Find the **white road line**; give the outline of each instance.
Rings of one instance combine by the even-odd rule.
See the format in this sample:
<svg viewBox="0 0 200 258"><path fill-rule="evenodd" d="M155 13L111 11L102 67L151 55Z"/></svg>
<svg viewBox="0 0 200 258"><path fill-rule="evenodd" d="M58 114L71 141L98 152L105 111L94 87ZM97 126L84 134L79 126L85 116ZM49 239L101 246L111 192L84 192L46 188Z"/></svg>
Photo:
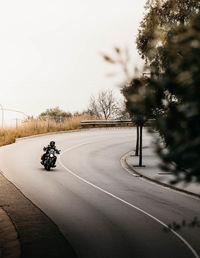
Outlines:
<svg viewBox="0 0 200 258"><path fill-rule="evenodd" d="M190 244L180 235L175 231L174 230L169 228L166 224L154 216L150 214L142 209L130 203L111 193L92 183L81 177L68 168L63 164L61 160L61 156L65 153L73 149L75 149L81 146L93 143L94 142L85 142L71 147L67 149L60 155L58 159L61 166L71 174L77 178L81 181L104 193L107 195L112 197L129 206L137 210L151 218L169 230L186 245L190 250L193 254L195 258L200 258L198 254Z"/></svg>

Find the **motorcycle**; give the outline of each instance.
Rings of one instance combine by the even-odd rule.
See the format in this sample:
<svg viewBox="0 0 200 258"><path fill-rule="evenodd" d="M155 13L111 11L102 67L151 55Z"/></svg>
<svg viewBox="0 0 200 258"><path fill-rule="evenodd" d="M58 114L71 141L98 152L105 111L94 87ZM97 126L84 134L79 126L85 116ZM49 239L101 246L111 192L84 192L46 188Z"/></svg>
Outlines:
<svg viewBox="0 0 200 258"><path fill-rule="evenodd" d="M51 168L56 167L54 166L56 155L55 156L56 152L54 149L50 149L48 153L46 155L43 163L44 167L47 171L50 171ZM59 152L58 155L60 152L59 150Z"/></svg>

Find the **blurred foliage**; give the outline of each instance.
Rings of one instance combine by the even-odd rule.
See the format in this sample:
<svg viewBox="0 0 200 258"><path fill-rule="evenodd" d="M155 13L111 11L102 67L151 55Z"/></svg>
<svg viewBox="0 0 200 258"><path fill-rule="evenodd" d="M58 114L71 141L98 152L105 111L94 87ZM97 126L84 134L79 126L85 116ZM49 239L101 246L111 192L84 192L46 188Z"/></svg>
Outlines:
<svg viewBox="0 0 200 258"><path fill-rule="evenodd" d="M171 183L176 183L180 181L190 182L191 180L200 182L200 161L199 157L200 149L200 84L200 16L199 11L200 5L200 1L148 1L147 5L150 10L142 24L138 39L138 47L141 53L149 64L150 73L149 78L141 78L134 82L131 87L136 89L129 90L128 95L130 110L134 105L134 110L137 109L147 117L155 117L155 125L162 137L162 141L158 146L158 152L163 162L161 166L164 170L174 172L176 179ZM144 43L141 36L145 34L148 40ZM157 31L158 27L164 29L165 27L165 32ZM145 24L147 18L150 19ZM146 33L151 31L151 34Z"/></svg>
<svg viewBox="0 0 200 258"><path fill-rule="evenodd" d="M130 60L130 55L129 50L127 47L123 49L122 49L118 47L114 47L112 56L108 55L103 53L102 56L105 61L113 65L115 65L119 66L122 70L123 74L125 75L125 79L129 82L132 78L133 77L129 69L131 58Z"/></svg>
<svg viewBox="0 0 200 258"><path fill-rule="evenodd" d="M125 76L125 79L126 83L123 82L121 86L121 92L125 98L121 106L122 106L121 111L120 110L121 116L118 117L121 119L126 119L131 118L133 121L137 126L137 128L135 154L137 157L139 154L139 144L141 149L142 149L142 142L141 144L138 142L143 141L138 137L140 136L139 131L139 126L142 126L145 122L146 121L142 121L143 117L142 118L140 114L137 114L137 116L134 115L134 111L131 107L131 103L129 102L132 101L128 99L129 93L129 89L130 84L133 79L133 74L130 70L130 64L131 58L129 50L127 47L122 49L118 47L114 47L114 54L112 54L112 56L105 55L107 54L102 54L103 57L105 61L111 64L119 66ZM139 162L141 165L142 161L142 156ZM124 84L128 84L129 86L123 86Z"/></svg>
<svg viewBox="0 0 200 258"><path fill-rule="evenodd" d="M189 22L191 17L198 13L200 9L200 1L198 0L148 0L145 7L146 11L145 17L141 23L139 31L137 38L137 46L139 53L142 57L148 64L151 68L151 72L161 72L165 67L168 62L168 58L165 43L171 32L177 26L181 24L185 25Z"/></svg>
<svg viewBox="0 0 200 258"><path fill-rule="evenodd" d="M188 182L193 179L199 181L200 181L200 158L199 160L200 147L200 84L200 18L199 14L186 25L180 25L172 31L171 35L167 37L166 51L169 61L164 73L156 79L152 80L151 84L154 88L164 92L166 97L150 99L152 103L163 102L165 109L165 114L157 119L157 125L164 138L167 149L160 146L158 151L164 162L162 166L165 170L172 170L177 176L177 181L184 180Z"/></svg>
<svg viewBox="0 0 200 258"><path fill-rule="evenodd" d="M146 98L146 94L143 92L142 92L146 87L146 79L144 78L136 78L132 80L130 84L124 87L123 86L122 92L126 100L126 109L127 109L134 124L135 124L138 126L143 126L145 123L147 119L148 114L147 113L145 114L143 110L144 104Z"/></svg>
<svg viewBox="0 0 200 258"><path fill-rule="evenodd" d="M113 49L113 53L110 55L104 54L103 52L102 56L104 60L105 61L113 65L120 67L120 68L123 73L125 77L126 84L130 85L130 83L133 79L133 73L130 68L131 58L129 48L125 47L125 48L114 47ZM118 119L128 119L133 117L133 113L130 112L127 108L127 102L126 98L127 94L126 95L124 94L125 92L123 85L125 84L124 81L123 81L120 86L121 88L121 92L125 98L124 99L118 106L119 107L117 113L118 113L117 116ZM128 87L126 87L126 90L128 90Z"/></svg>

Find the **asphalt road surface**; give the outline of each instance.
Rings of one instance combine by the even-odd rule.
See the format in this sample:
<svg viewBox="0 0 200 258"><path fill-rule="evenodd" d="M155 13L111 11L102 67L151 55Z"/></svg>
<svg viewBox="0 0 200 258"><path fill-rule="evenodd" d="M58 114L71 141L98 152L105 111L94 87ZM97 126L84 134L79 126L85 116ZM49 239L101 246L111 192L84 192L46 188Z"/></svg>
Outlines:
<svg viewBox="0 0 200 258"><path fill-rule="evenodd" d="M134 258L153 257L182 258L199 257L200 251L200 227L190 225L194 217L200 218L200 201L194 198L154 184L133 176L123 169L119 159L126 153L135 147L135 128L117 128L115 129L98 129L43 136L19 141L14 144L0 148L0 168L6 177L11 181L31 200L40 208L55 222L76 251L78 257L91 258ZM48 144L50 140L55 140L57 147L62 150L56 168L49 172L45 171L40 163L43 146ZM175 231L166 232L164 229L166 224L181 223L184 219L186 225ZM149 137L145 132L144 137Z"/></svg>

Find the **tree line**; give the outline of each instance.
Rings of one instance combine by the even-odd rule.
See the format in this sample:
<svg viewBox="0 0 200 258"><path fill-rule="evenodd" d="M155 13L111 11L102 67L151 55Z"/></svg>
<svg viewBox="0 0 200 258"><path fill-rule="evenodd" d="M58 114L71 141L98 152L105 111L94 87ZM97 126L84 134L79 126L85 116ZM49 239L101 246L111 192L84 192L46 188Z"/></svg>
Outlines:
<svg viewBox="0 0 200 258"><path fill-rule="evenodd" d="M126 109L125 102L116 98L114 93L112 90L106 89L98 92L96 96L92 95L90 98L89 102L88 107L87 109L81 112L67 112L59 108L60 107L50 108L46 109L45 111L39 114L38 119L43 120L51 119L58 123L62 122L67 119L78 116L83 116L88 115L88 117L90 117L94 119L106 119L104 120L113 119L128 119L129 115Z"/></svg>

